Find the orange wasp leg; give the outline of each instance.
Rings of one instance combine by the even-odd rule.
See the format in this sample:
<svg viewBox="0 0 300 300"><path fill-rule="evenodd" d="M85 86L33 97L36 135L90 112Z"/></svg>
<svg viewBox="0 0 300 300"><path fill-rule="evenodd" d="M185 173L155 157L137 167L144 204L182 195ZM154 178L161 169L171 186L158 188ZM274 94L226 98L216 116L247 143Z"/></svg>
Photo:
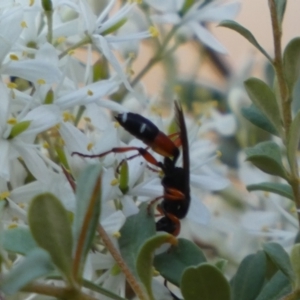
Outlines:
<svg viewBox="0 0 300 300"><path fill-rule="evenodd" d="M174 188L165 188L165 192L166 190L164 197L165 199L177 201L175 200L184 200L185 198L185 194L180 191Z"/></svg>
<svg viewBox="0 0 300 300"><path fill-rule="evenodd" d="M174 232L171 233L175 236L177 236L179 234L181 226L180 221L175 215L168 213L166 213L165 216L171 220L176 226L176 228Z"/></svg>
<svg viewBox="0 0 300 300"><path fill-rule="evenodd" d="M154 205L153 204L160 200L164 198L164 196L160 196L151 201L150 202L147 207L148 214L151 214L150 208Z"/></svg>

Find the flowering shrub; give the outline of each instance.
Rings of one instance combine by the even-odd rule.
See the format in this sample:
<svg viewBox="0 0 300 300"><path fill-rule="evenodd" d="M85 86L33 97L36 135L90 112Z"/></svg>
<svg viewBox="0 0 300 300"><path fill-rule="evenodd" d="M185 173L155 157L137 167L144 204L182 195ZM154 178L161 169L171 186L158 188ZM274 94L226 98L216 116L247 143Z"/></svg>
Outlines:
<svg viewBox="0 0 300 300"><path fill-rule="evenodd" d="M295 38L281 51L281 28L286 4L285 0L269 0L274 42L274 59L262 48L250 31L231 20L238 12L240 5L237 1L168 0L122 1L55 0L27 1L0 1L0 106L0 206L1 226L0 235L1 299L43 299L47 297L62 299L217 299L228 300L299 299L299 244L293 245L298 226L296 218L287 211L292 200L300 217L300 195L297 157L300 119L297 104L299 80L300 38ZM216 53L226 53L226 49L209 31L209 23L218 23L239 33L261 52L273 69L272 85L257 78L249 78L241 85L237 81L226 91L195 81L183 80L173 58L180 45L193 41L224 77L229 74ZM159 62L169 77L164 93L172 99L161 103L151 98L141 78ZM237 169L236 176L246 184L249 191L271 192L270 200L273 206L263 210L263 194L253 194L242 200L240 189L230 186L230 170ZM137 57L144 57L139 48L143 42L152 48L152 56L135 75L134 64ZM249 98L253 104L244 106L241 100ZM246 157L258 170L244 162ZM85 52L79 59L77 49ZM284 248L292 248L290 257ZM225 153L220 164L220 150ZM279 217L283 228L277 228ZM243 75L250 76L248 70L243 70Z"/></svg>

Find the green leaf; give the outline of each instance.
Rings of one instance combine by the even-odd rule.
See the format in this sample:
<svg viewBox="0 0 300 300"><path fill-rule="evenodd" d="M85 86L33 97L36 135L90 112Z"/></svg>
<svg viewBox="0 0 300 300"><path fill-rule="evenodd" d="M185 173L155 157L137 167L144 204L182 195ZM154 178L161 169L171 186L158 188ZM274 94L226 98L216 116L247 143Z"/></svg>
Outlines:
<svg viewBox="0 0 300 300"><path fill-rule="evenodd" d="M216 267L223 273L224 273L224 271L228 263L228 260L223 259L219 259L215 264Z"/></svg>
<svg viewBox="0 0 300 300"><path fill-rule="evenodd" d="M263 245L263 249L266 254L277 267L278 269L284 273L291 282L291 284L294 280L294 275L290 261L289 257L288 255L280 244L274 243L267 243Z"/></svg>
<svg viewBox="0 0 300 300"><path fill-rule="evenodd" d="M23 287L35 279L42 276L47 274L53 270L53 264L51 263L51 259L48 253L40 248L37 248L32 251L18 264L8 273L4 276L1 282L0 286L2 291L7 294L13 294L20 290Z"/></svg>
<svg viewBox="0 0 300 300"><path fill-rule="evenodd" d="M93 242L99 219L101 207L101 183L100 176L102 168L101 164L93 164L86 167L80 175L77 182L76 195L76 210L73 225L75 244L75 259L79 260L77 265L80 269L76 270L80 273L82 271L87 254Z"/></svg>
<svg viewBox="0 0 300 300"><path fill-rule="evenodd" d="M93 282L83 278L81 282L82 286L90 290L101 294L110 298L110 299L117 300L126 300L126 299L121 297L116 294L115 294L99 285L98 285ZM47 279L52 280L58 280L62 282L64 280L63 277L57 274L52 273L51 275L47 276Z"/></svg>
<svg viewBox="0 0 300 300"><path fill-rule="evenodd" d="M283 58L283 64L285 77L291 96L296 82L299 77L300 67L300 38L298 37L291 40L286 47L284 51Z"/></svg>
<svg viewBox="0 0 300 300"><path fill-rule="evenodd" d="M262 111L262 113L266 116L276 129L281 136L282 130L282 124L280 112L276 98L274 93L266 83L261 80L257 78L250 78L244 82L244 85L249 97L255 106Z"/></svg>
<svg viewBox="0 0 300 300"><path fill-rule="evenodd" d="M151 300L155 298L154 297L152 290L153 261L154 251L161 246L166 243L170 243L173 245L177 245L177 239L171 235L166 233L162 233L148 239L142 246L138 254L136 262L136 269L138 274L141 281L144 285Z"/></svg>
<svg viewBox="0 0 300 300"><path fill-rule="evenodd" d="M276 300L281 299L286 295L290 293L292 289L290 283L288 279L281 271L277 271L271 279L263 288L259 295L258 296L255 300Z"/></svg>
<svg viewBox="0 0 300 300"><path fill-rule="evenodd" d="M117 300L127 300L123 298L102 287L90 281L83 279L83 284L82 282L83 287L87 288L92 291L99 293L110 298L110 299Z"/></svg>
<svg viewBox="0 0 300 300"><path fill-rule="evenodd" d="M182 276L181 285L181 291L183 296L185 300L193 300L197 299L206 300L230 300L230 287L228 282L219 269L214 266L207 263L203 263L197 267L190 267L185 270Z"/></svg>
<svg viewBox="0 0 300 300"><path fill-rule="evenodd" d="M70 280L71 278L72 248L72 233L67 212L60 201L53 195L49 193L45 193L37 196L31 202L28 212L28 218L30 229L34 238L39 246L47 251L50 255L54 264L59 268L66 277Z"/></svg>
<svg viewBox="0 0 300 300"><path fill-rule="evenodd" d="M218 25L220 26L228 28L233 30L237 32L243 36L245 38L262 53L271 63L273 62L272 59L264 49L262 48L253 35L250 31L238 23L234 21L230 20L224 20Z"/></svg>
<svg viewBox="0 0 300 300"><path fill-rule="evenodd" d="M294 175L298 176L298 169L296 166L297 153L300 137L300 129L299 131L300 125L300 111L298 111L297 114L293 120L291 125L290 127L289 134L287 140L287 155L291 169Z"/></svg>
<svg viewBox="0 0 300 300"><path fill-rule="evenodd" d="M281 27L283 19L286 7L286 0L275 0L277 15L278 22L280 25Z"/></svg>
<svg viewBox="0 0 300 300"><path fill-rule="evenodd" d="M247 156L247 160L253 163L257 167L266 173L279 176L287 180L287 175L281 160L281 152L279 147L275 142L270 141L260 143L253 147L245 149L245 152Z"/></svg>
<svg viewBox="0 0 300 300"><path fill-rule="evenodd" d="M262 129L274 135L278 136L278 133L276 129L273 125L261 111L253 104L250 105L252 106L247 107L243 107L241 110L242 115L249 121L253 124Z"/></svg>
<svg viewBox="0 0 300 300"><path fill-rule="evenodd" d="M274 193L280 195L289 199L294 200L294 197L292 189L290 185L281 183L265 182L261 182L263 183L249 185L248 184L247 189L249 192L254 191L264 191Z"/></svg>
<svg viewBox="0 0 300 300"><path fill-rule="evenodd" d="M178 241L178 245L175 247L173 247L168 251L164 253L157 255L154 260L154 266L160 273L163 277L169 281L179 287L183 271L188 267L194 266L198 265L207 261L201 249L194 244L190 241L185 239L179 238Z"/></svg>
<svg viewBox="0 0 300 300"><path fill-rule="evenodd" d="M259 253L249 255L242 261L235 275L231 281L232 291L232 300L251 300L255 299L258 295L264 283L266 270L266 254L262 251L257 252Z"/></svg>
<svg viewBox="0 0 300 300"><path fill-rule="evenodd" d="M300 244L295 244L292 249L290 258L293 271L295 275L295 278L294 289L299 289L300 287Z"/></svg>
<svg viewBox="0 0 300 300"><path fill-rule="evenodd" d="M18 228L8 229L3 232L3 238L2 242L3 248L7 251L24 255L28 254L29 252L35 248L37 248L37 245L30 232L28 229L24 228L16 227Z"/></svg>
<svg viewBox="0 0 300 300"><path fill-rule="evenodd" d="M140 210L138 214L129 217L126 221L120 232L121 236L119 239L119 245L121 254L123 258L132 272L137 278L136 265L136 259L140 248L144 243L149 238L156 234L155 224L153 216L148 212L148 205L146 202L139 206Z"/></svg>

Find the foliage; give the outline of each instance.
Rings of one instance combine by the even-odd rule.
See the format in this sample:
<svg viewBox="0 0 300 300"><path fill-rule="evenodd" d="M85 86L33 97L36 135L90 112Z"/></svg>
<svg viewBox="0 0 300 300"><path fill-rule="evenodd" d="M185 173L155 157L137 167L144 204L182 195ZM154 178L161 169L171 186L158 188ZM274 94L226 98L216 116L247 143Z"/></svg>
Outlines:
<svg viewBox="0 0 300 300"><path fill-rule="evenodd" d="M242 214L253 204L242 200L237 190L226 188L230 182L217 161L219 156L205 139L213 131L224 144L231 146L229 155L237 157L243 152L247 161L264 174L264 180L246 185L249 192L262 191L279 197L270 200L284 218L297 227L300 219L300 183L298 167L300 112L294 108L299 107L300 37L295 37L281 50L282 25L287 4L286 0L269 0L274 46L274 57L265 50L250 30L232 20L239 8L238 3L222 3L217 0L205 1L145 1L141 4L121 1L61 1L43 0L0 5L1 36L0 65L1 78L0 133L0 245L1 295L6 298L47 297L66 300L125 299L174 299L241 300L300 299L300 244L277 238L276 231L260 230L258 239L252 238L257 232L254 218L249 233L245 233ZM251 77L250 70L245 71L247 79L241 84L236 83L226 90L192 80L182 80L174 57L181 45L193 43L200 57L206 57L226 80L230 73L216 52L225 53L225 48L212 36L207 25L211 22L220 22L219 26L236 31L261 53L272 71L266 79ZM155 111L150 95L142 87L142 78L157 64L163 67L168 82L162 93L172 100L176 91L175 117L165 121ZM151 57L138 73L133 72L140 45L146 39L152 50ZM251 104L236 111L228 101L237 87L247 95ZM226 223L234 224L229 231L213 219L226 207L230 207L226 213L239 212L239 217L227 218ZM233 229L240 233L242 242L228 244L217 238L212 226L219 226L218 232L233 239ZM210 213L201 200L220 196L223 202L220 209ZM120 114L114 118L125 123L132 117L133 124L125 133L115 124L112 112ZM83 62L73 56L75 50L84 49L88 58ZM248 130L255 134L251 142L240 132ZM292 205L296 207L298 222L287 210ZM165 232L159 232L158 221L167 221ZM142 122L139 115L129 115L128 111L146 115L148 120ZM174 106L173 102L165 101L160 107ZM193 117L183 116L181 105ZM137 138L128 142L130 131ZM92 54L97 55L97 61L92 61ZM202 122L197 126L192 117ZM234 126L237 118L241 126ZM172 132L168 137L163 132ZM281 230L290 230L289 225ZM244 257L237 257L240 251Z"/></svg>

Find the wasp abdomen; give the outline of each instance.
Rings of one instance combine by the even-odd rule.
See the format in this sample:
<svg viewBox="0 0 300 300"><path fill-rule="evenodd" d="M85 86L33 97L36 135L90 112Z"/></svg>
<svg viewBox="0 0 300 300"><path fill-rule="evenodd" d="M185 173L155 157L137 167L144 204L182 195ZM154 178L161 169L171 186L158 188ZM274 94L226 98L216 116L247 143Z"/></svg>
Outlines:
<svg viewBox="0 0 300 300"><path fill-rule="evenodd" d="M157 126L147 119L142 116L138 114L128 112L120 114L115 117L122 127L131 134L142 141L156 152L160 154L165 157L167 156L172 157L176 160L179 155L179 151L177 147L174 143L169 137L159 130Z"/></svg>
<svg viewBox="0 0 300 300"><path fill-rule="evenodd" d="M147 144L151 142L155 139L159 132L159 129L150 121L142 116L138 114L127 112L129 113L125 113L119 114L115 117L116 119L121 125L124 129L137 138L141 140Z"/></svg>

